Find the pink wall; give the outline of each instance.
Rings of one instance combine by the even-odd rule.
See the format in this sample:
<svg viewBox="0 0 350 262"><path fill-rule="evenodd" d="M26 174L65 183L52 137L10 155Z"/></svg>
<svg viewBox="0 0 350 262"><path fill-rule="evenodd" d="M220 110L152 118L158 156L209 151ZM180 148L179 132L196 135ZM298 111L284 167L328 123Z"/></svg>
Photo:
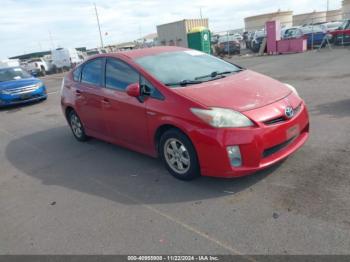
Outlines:
<svg viewBox="0 0 350 262"><path fill-rule="evenodd" d="M268 54L272 54L277 53L277 40L278 42L281 38L281 29L280 22L278 21L269 21L267 22L266 23L267 42L267 50Z"/></svg>
<svg viewBox="0 0 350 262"><path fill-rule="evenodd" d="M277 42L277 47L278 53L284 54L282 53L294 53L305 52L307 49L307 40L302 38L298 38L300 39L291 39L281 40Z"/></svg>
<svg viewBox="0 0 350 262"><path fill-rule="evenodd" d="M281 40L281 29L280 22L278 21L268 21L267 23L266 21L267 48L267 52L268 54L272 54L281 53L279 54L288 53L292 53L305 52L307 49L307 40L302 38L298 39L291 39Z"/></svg>

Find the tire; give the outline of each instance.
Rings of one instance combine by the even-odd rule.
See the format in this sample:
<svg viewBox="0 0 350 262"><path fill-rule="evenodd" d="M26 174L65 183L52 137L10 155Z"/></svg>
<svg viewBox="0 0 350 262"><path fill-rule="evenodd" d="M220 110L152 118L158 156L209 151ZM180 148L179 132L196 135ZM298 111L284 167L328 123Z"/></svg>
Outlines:
<svg viewBox="0 0 350 262"><path fill-rule="evenodd" d="M192 143L188 137L177 129L170 129L165 132L161 137L159 143L159 154L164 164L171 175L178 179L187 181L192 180L200 176L200 170L197 155L194 147Z"/></svg>
<svg viewBox="0 0 350 262"><path fill-rule="evenodd" d="M46 72L44 68L41 68L41 76L46 76Z"/></svg>
<svg viewBox="0 0 350 262"><path fill-rule="evenodd" d="M68 121L72 132L74 136L78 141L83 142L88 140L89 138L86 134L82 123L79 117L74 110L71 110L68 115Z"/></svg>

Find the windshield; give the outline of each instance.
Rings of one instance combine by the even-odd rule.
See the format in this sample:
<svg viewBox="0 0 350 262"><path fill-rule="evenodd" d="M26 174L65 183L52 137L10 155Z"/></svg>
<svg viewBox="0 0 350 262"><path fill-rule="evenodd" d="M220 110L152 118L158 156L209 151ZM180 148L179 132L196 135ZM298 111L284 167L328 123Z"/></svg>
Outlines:
<svg viewBox="0 0 350 262"><path fill-rule="evenodd" d="M343 22L343 23L339 28L340 30L344 30L349 28L350 26L350 20L347 20Z"/></svg>
<svg viewBox="0 0 350 262"><path fill-rule="evenodd" d="M327 29L335 29L340 28L338 27L342 25L342 23L340 22L333 22L329 23L326 25Z"/></svg>
<svg viewBox="0 0 350 262"><path fill-rule="evenodd" d="M187 51L167 52L156 55L141 57L135 60L138 64L163 83L170 86L177 86L174 83L185 83L192 84L199 83L198 78L202 78L200 82L213 80L213 78L217 76L224 77L222 72L229 73L240 72L243 69L210 55L194 50L189 50ZM212 73L216 71L216 75ZM202 77L207 75L207 78Z"/></svg>
<svg viewBox="0 0 350 262"><path fill-rule="evenodd" d="M0 69L0 82L16 80L22 79L31 78L32 76L20 68L19 67L16 67L12 68L6 68Z"/></svg>

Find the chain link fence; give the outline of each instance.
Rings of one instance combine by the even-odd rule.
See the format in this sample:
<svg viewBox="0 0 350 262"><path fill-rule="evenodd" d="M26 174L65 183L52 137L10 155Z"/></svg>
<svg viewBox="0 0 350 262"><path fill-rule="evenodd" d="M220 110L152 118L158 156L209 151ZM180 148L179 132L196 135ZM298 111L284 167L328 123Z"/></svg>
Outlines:
<svg viewBox="0 0 350 262"><path fill-rule="evenodd" d="M308 49L313 50L328 46L330 47L334 45L339 46L343 46L350 45L350 11L349 13L335 14L319 15L316 13L312 13L303 19L284 20L281 24L281 38L285 39L292 38L299 38L304 37L307 41ZM239 52L234 48L226 47L233 44L224 44L220 49L220 38L228 42L232 41L231 37L240 43L240 52L238 53L244 54L251 52L259 52L261 43L266 36L265 27L266 26L262 25L249 28L217 32L213 33L214 38L212 42L213 46L213 53L219 55L226 55L230 56ZM239 35L242 37L233 37Z"/></svg>

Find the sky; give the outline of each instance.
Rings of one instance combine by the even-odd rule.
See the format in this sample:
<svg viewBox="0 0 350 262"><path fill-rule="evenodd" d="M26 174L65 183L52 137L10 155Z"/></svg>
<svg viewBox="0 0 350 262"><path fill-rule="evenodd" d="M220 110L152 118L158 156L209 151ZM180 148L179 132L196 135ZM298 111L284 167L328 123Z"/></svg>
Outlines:
<svg viewBox="0 0 350 262"><path fill-rule="evenodd" d="M104 44L112 44L134 40L150 33L156 32L156 25L184 19L199 18L201 9L203 17L209 18L209 26L212 31L222 31L244 27L244 17L280 10L293 10L295 14L325 10L327 6L327 0L187 0L95 0L99 15ZM0 0L0 59L31 52L48 50L59 47L84 47L92 48L100 45L99 36L93 3L91 0ZM341 0L329 0L330 9L336 9L341 7Z"/></svg>

